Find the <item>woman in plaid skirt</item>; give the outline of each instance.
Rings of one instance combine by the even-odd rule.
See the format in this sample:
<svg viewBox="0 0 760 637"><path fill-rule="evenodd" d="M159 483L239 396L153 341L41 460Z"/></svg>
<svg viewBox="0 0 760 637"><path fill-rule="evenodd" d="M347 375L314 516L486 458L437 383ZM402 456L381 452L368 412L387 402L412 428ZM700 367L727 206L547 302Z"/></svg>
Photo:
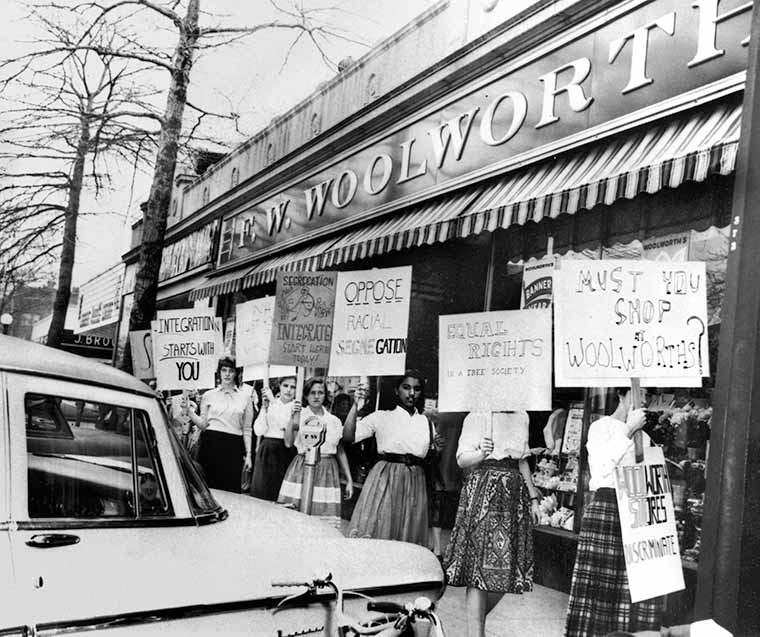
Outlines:
<svg viewBox="0 0 760 637"><path fill-rule="evenodd" d="M527 459L530 454L528 443L529 419L526 412L469 413L464 421L457 451L457 463L464 469L470 469L462 489L454 527L444 561L449 584L453 586L466 586L466 624L468 637L485 637L485 617L505 593L519 594L533 590L533 562L532 525L537 522L539 514L538 493L533 484Z"/></svg>
<svg viewBox="0 0 760 637"><path fill-rule="evenodd" d="M660 630L664 598L658 597L636 603L631 602L622 543L621 530L614 484L614 471L617 464L633 464L635 460L633 434L644 426L646 418L644 409L631 410L630 388L622 387L617 389L618 405L614 413L592 423L589 429L587 446L590 475L589 489L595 493L592 503L585 508L581 529L571 587L565 631L567 637L589 637L602 636L617 631ZM644 444L650 445L649 437L643 432Z"/></svg>

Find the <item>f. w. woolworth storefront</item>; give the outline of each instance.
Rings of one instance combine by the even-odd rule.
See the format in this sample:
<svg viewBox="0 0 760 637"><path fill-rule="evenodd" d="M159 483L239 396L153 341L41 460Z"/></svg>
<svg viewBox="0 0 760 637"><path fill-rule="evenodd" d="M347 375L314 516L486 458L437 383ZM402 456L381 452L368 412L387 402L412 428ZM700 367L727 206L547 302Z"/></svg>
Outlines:
<svg viewBox="0 0 760 637"><path fill-rule="evenodd" d="M551 254L561 259L685 259L706 261L711 369L716 370L727 260L731 251L734 180L747 64L752 4L738 0L672 0L493 2L443 0L339 74L194 181L178 179L164 254L158 309L211 304L230 326L239 302L274 294L277 270L352 270L412 265L412 289L406 362L428 376L431 398L436 397L438 316L445 314L521 308L525 268ZM710 426L716 373L699 388L658 388L651 400L671 470L687 590L669 599L669 613L680 618L719 616L723 623L749 634L760 627L746 612L759 587L740 575L757 558L742 554L731 581L718 582L725 568L715 556L719 533L712 499L720 498L727 459ZM589 423L611 407L608 391L592 387L578 390L555 389L554 396L579 424L580 440L539 461L535 476L555 506L535 531L537 582L567 590L589 482L583 445ZM455 433L464 414L443 414L442 421ZM548 415L532 414L539 432ZM732 531L741 539L742 524Z"/></svg>

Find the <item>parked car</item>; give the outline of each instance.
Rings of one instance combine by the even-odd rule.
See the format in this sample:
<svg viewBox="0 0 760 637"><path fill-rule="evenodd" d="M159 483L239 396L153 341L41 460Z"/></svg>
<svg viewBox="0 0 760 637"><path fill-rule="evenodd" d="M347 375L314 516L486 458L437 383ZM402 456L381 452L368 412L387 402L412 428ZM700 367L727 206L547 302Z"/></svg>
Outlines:
<svg viewBox="0 0 760 637"><path fill-rule="evenodd" d="M327 592L303 596L273 612L278 603L301 589L272 587L273 580L300 581L330 573L341 588L384 599L406 602L422 594L437 600L443 589L443 574L433 554L422 547L396 542L347 538L316 519L248 496L209 490L199 472L170 429L164 409L148 385L106 365L6 336L0 336L0 635L116 634L226 634L259 636L332 635L334 607ZM354 598L345 609L356 614L367 601Z"/></svg>

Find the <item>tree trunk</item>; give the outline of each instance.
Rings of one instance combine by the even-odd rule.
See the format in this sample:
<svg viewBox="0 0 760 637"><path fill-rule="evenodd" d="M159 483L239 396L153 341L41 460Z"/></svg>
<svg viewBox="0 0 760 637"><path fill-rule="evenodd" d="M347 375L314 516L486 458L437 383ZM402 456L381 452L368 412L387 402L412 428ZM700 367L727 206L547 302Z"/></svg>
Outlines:
<svg viewBox="0 0 760 637"><path fill-rule="evenodd" d="M65 221L57 288L53 308L53 312L47 336L47 345L52 347L59 348L62 340L70 298L72 277L75 258L78 213L79 213L85 163L90 144L90 135L88 109L87 113L82 113L80 124L80 136L77 147L77 152L68 189L68 199L65 217Z"/></svg>
<svg viewBox="0 0 760 637"><path fill-rule="evenodd" d="M180 29L179 40L175 51L171 79L158 147L154 176L148 202L143 217L143 234L135 282L134 303L129 320L129 331L148 329L155 312L159 273L178 150L178 142L181 131L183 115L187 99L187 89L198 37L199 0L190 0L185 18ZM119 365L124 370L132 372L130 348L128 340L123 359Z"/></svg>

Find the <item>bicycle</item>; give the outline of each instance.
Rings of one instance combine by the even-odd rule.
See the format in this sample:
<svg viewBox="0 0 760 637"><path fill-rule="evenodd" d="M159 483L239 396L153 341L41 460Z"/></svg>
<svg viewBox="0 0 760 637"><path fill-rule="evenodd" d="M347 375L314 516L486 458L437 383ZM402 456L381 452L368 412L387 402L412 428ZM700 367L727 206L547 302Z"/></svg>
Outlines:
<svg viewBox="0 0 760 637"><path fill-rule="evenodd" d="M434 610L434 603L426 597L419 597L412 602L403 604L387 601L377 601L362 593L351 591L344 591L334 582L331 573L324 578L316 577L310 580L276 580L271 583L275 587L305 587L304 591L286 597L277 604L275 612L291 601L306 596L313 596L321 589L331 589L336 597L335 623L338 637L356 637L360 635L373 635L377 637L413 637L424 634L428 637L445 637L441 622ZM368 598L367 611L377 614L364 620L358 620L344 612L344 598L345 594ZM420 628L419 633L414 627Z"/></svg>

